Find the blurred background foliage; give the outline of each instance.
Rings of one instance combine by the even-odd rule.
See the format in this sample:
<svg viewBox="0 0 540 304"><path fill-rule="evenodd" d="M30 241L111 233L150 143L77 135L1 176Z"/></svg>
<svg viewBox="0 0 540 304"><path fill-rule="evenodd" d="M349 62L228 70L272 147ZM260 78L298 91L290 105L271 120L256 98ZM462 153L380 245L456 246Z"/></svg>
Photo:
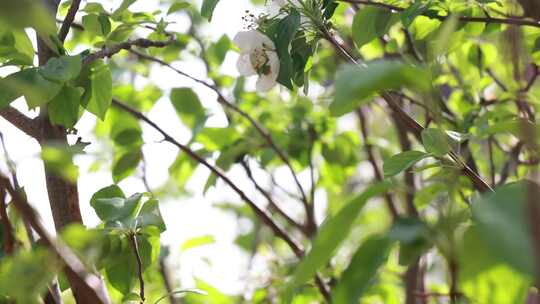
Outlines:
<svg viewBox="0 0 540 304"><path fill-rule="evenodd" d="M227 34L212 40L204 30L215 11L236 8L233 0L205 0L201 3L177 0L154 1L151 12L130 9L137 0L125 0L112 6L106 1L83 1L65 44L56 37L57 26L39 1L0 1L0 69L13 69L0 80L0 111L22 95L28 108L46 109L45 118L75 134L80 119L89 112L96 116L93 142L47 143L40 154L46 165L64 179L75 183L81 174L73 160L83 154L92 158L91 171L107 171L114 184L95 192L89 203L101 221L95 228L71 225L57 234L77 255L89 270L103 275L112 302L231 303L350 303L537 303L540 255L539 232L536 115L539 104L540 22L527 1L493 0L452 1L448 0L383 1L335 0L292 1L280 9L274 1L251 0L262 12L252 24L274 41L281 63L280 86L267 93L255 92L252 79L237 75L229 63L239 50ZM181 148L175 160L168 165L168 180L150 188L145 172L147 165L144 147L157 133L117 102L141 114L149 114L159 100L166 100L184 127L181 131L162 126L167 120L152 120L174 138L183 131L184 145L227 176L237 187L259 193L248 202L243 196L214 206L249 227L236 236L235 244L253 259L262 259L266 268L248 281L245 293L229 295L199 278L194 286L184 286L166 260L171 251L184 252L216 242L212 234L189 239L179 249L161 245L160 236L166 229L158 201L193 196L187 185L205 165ZM25 222L8 201L7 213L13 229L17 251L8 253L4 241L0 259L0 292L5 303L39 303L56 276L65 303L75 303L62 271L62 262L27 235ZM191 79L193 85L164 89L150 77L157 68L173 69L179 79ZM36 66L35 31L56 55L44 65ZM93 55L139 38L166 44L157 48L138 45L92 59ZM202 193L231 186L214 172L205 171ZM128 195L117 185L129 177L143 181L138 193ZM196 61L204 67L204 76L193 75L179 63ZM73 1L61 1L56 18L61 25ZM207 123L217 115L222 116L220 124ZM12 232L1 227L2 238ZM264 210L272 224L256 210ZM286 236L278 235L275 224Z"/></svg>

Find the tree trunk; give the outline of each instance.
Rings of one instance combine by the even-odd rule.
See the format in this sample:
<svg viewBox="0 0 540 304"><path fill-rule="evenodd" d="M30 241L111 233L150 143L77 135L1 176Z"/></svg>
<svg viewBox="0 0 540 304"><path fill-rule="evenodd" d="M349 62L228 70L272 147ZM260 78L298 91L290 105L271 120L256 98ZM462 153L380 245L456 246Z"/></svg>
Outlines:
<svg viewBox="0 0 540 304"><path fill-rule="evenodd" d="M56 231L60 232L67 224L76 223L82 224L82 219L79 204L77 183L67 181L59 176L45 165L45 171L47 191ZM42 145L52 142L64 145L68 145L67 138L67 133L64 127L52 125L49 119L48 114L47 107L43 106L40 110L41 131L40 144ZM71 272L65 272L67 278L70 284L73 295L77 303L88 304L94 304L89 300L84 298L82 290L83 286L79 286L79 281L75 279L75 274ZM40 66L46 64L48 60L56 55L38 36L38 57ZM52 18L55 18L60 0L43 0L45 4L52 14ZM100 281L100 291L105 299L109 298L104 282Z"/></svg>

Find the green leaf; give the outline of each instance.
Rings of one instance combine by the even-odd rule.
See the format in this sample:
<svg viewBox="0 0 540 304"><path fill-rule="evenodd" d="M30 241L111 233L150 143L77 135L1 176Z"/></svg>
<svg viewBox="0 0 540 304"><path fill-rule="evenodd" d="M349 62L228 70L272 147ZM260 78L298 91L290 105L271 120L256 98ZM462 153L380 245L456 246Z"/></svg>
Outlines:
<svg viewBox="0 0 540 304"><path fill-rule="evenodd" d="M428 10L431 5L432 0L426 1L420 0L416 0L415 3L414 3L402 12L401 13L401 19L402 23L405 28L408 28L414 20L417 17L421 15Z"/></svg>
<svg viewBox="0 0 540 304"><path fill-rule="evenodd" d="M131 5L137 1L138 0L123 0L121 4L113 13L113 15L118 15L122 13L128 9Z"/></svg>
<svg viewBox="0 0 540 304"><path fill-rule="evenodd" d="M190 88L175 88L171 90L170 98L173 105L177 113L184 124L193 130L197 128L202 126L206 120L206 112L199 99L196 93Z"/></svg>
<svg viewBox="0 0 540 304"><path fill-rule="evenodd" d="M372 6L368 6L360 10L354 17L352 28L352 36L356 45L358 48L370 42L376 38L384 36L395 23L399 20L398 15L393 13L389 10Z"/></svg>
<svg viewBox="0 0 540 304"><path fill-rule="evenodd" d="M215 8L219 1L220 0L203 0L201 10L201 16L205 17L209 21L211 21L213 14Z"/></svg>
<svg viewBox="0 0 540 304"><path fill-rule="evenodd" d="M467 229L463 237L459 254L459 274L460 290L464 293L467 298L474 299L480 303L500 304L513 303L524 303L531 283L531 278L516 271L503 262L491 248L487 246L485 241L478 231L476 224Z"/></svg>
<svg viewBox="0 0 540 304"><path fill-rule="evenodd" d="M421 134L423 144L427 152L439 157L443 156L448 153L451 149L450 142L448 135L442 130L435 128L429 128L423 130Z"/></svg>
<svg viewBox="0 0 540 304"><path fill-rule="evenodd" d="M188 2L184 1L176 1L178 2L174 2L169 8L167 12L167 15L173 14L174 13L185 9L191 6L190 5Z"/></svg>
<svg viewBox="0 0 540 304"><path fill-rule="evenodd" d="M479 235L485 242L495 255L510 265L515 269L525 274L535 275L535 262L532 241L530 237L527 212L528 208L527 194L531 193L530 189L538 189L538 185L531 182L520 182L499 188L493 193L489 193L484 195L472 203L473 218L477 224L477 231ZM537 203L536 199L533 203Z"/></svg>
<svg viewBox="0 0 540 304"><path fill-rule="evenodd" d="M181 249L182 251L186 251L190 249L194 248L215 243L215 239L214 236L210 235L203 235L205 236L201 236L189 239L182 244Z"/></svg>
<svg viewBox="0 0 540 304"><path fill-rule="evenodd" d="M140 221L140 225L143 227L153 226L158 228L160 232L166 231L166 227L161 214L159 207L159 201L156 199L148 199L143 205L137 217Z"/></svg>
<svg viewBox="0 0 540 304"><path fill-rule="evenodd" d="M347 268L338 282L332 293L332 303L337 304L357 303L367 288L373 281L379 268L384 264L387 259L392 243L387 237L374 236L367 239L357 250Z"/></svg>
<svg viewBox="0 0 540 304"><path fill-rule="evenodd" d="M318 233L313 242L311 249L296 267L291 279L287 285L285 293L286 299L291 296L295 289L314 277L315 273L330 260L334 253L351 231L353 224L361 210L369 199L382 194L389 189L390 184L382 182L371 186L361 194L348 202L335 216L328 219L323 223Z"/></svg>
<svg viewBox="0 0 540 304"><path fill-rule="evenodd" d="M138 148L133 151L129 151L122 153L114 163L112 168L112 172L113 182L117 183L129 176L134 172L140 162L142 158L142 153Z"/></svg>
<svg viewBox="0 0 540 304"><path fill-rule="evenodd" d="M213 128L207 127L200 131L196 138L198 142L202 144L209 151L217 151L221 150L227 146L231 145L241 136L232 128Z"/></svg>
<svg viewBox="0 0 540 304"><path fill-rule="evenodd" d="M103 120L112 102L112 77L111 72L107 64L105 64L103 60L96 60L90 64L88 72L88 80L84 97L87 101L85 105L87 110Z"/></svg>
<svg viewBox="0 0 540 304"><path fill-rule="evenodd" d="M9 296L18 303L40 303L39 296L46 290L48 285L62 265L47 251L44 249L37 248L29 251L25 250L21 250L15 255L7 258L3 258L0 267L0 294L4 296Z"/></svg>
<svg viewBox="0 0 540 304"><path fill-rule="evenodd" d="M80 88L76 88L64 86L58 95L51 101L47 107L50 121L54 124L61 125L67 128L71 128L75 125L79 118L79 110L80 100L82 95L82 91Z"/></svg>
<svg viewBox="0 0 540 304"><path fill-rule="evenodd" d="M289 51L289 47L300 26L301 18L300 14L295 10L277 23L277 27L274 30L274 35L271 35L276 46L277 53L280 60L280 68L277 80L277 82L292 90L293 88L291 80L294 75L292 58Z"/></svg>
<svg viewBox="0 0 540 304"><path fill-rule="evenodd" d="M33 45L24 30L10 29L0 29L0 63L7 65L25 65L29 66L33 65L34 53Z"/></svg>
<svg viewBox="0 0 540 304"><path fill-rule="evenodd" d="M0 27L4 27L14 29L21 30L28 27L32 27L39 33L40 37L46 40L49 40L50 35L56 35L56 25L53 16L43 3L45 2L30 0L18 0L16 1L0 1Z"/></svg>
<svg viewBox="0 0 540 304"><path fill-rule="evenodd" d="M49 80L59 82L65 82L74 79L78 77L82 67L81 58L78 54L77 56L67 56L53 57L42 67L39 70L42 76Z"/></svg>
<svg viewBox="0 0 540 304"><path fill-rule="evenodd" d="M415 164L419 161L425 158L430 156L430 154L424 152L418 151L406 151L395 155L388 159L384 161L383 167L384 177L386 178L394 176L409 168Z"/></svg>
<svg viewBox="0 0 540 304"><path fill-rule="evenodd" d="M217 67L221 65L225 58L227 53L230 49L232 44L230 40L227 35L222 35L220 39L215 43L209 46L206 53L209 62L213 65Z"/></svg>
<svg viewBox="0 0 540 304"><path fill-rule="evenodd" d="M30 68L15 73L8 76L2 80L2 86L8 88L7 93L3 101L9 103L9 99L23 95L27 101L28 107L32 109L48 103L52 98L58 94L62 87L60 84L47 80L39 73L37 68Z"/></svg>
<svg viewBox="0 0 540 304"><path fill-rule="evenodd" d="M122 211L125 207L125 196L122 190L116 185L112 185L101 189L94 194L90 200L90 204L94 209L99 218L104 221L108 221L113 220L121 216L120 214L126 214Z"/></svg>
<svg viewBox="0 0 540 304"><path fill-rule="evenodd" d="M76 146L69 146L66 144L48 144L43 146L41 152L41 157L45 164L46 168L65 180L73 182L77 180L79 173L78 168L73 162L73 157L76 153L80 153L80 152Z"/></svg>
<svg viewBox="0 0 540 304"><path fill-rule="evenodd" d="M180 153L177 157L173 163L169 168L168 173L173 177L176 184L179 188L183 190L187 182L193 174L195 170L198 165L198 163L184 153ZM201 153L197 152L198 155L201 155Z"/></svg>
<svg viewBox="0 0 540 304"><path fill-rule="evenodd" d="M105 269L108 279L112 286L124 295L129 294L132 290L138 277L138 272L137 257L135 256L134 249L127 237L122 236L121 243L121 248L110 260ZM142 262L143 273L157 258L160 249L159 242L159 238L155 237L150 237L143 235L137 235L137 241L139 252Z"/></svg>
<svg viewBox="0 0 540 304"><path fill-rule="evenodd" d="M107 36L111 30L111 23L107 15L103 14L90 14L83 16L82 20L85 31L87 31L94 36L103 37Z"/></svg>
<svg viewBox="0 0 540 304"><path fill-rule="evenodd" d="M409 218L400 218L395 221L390 230L388 235L391 240L395 240L400 242L399 259L399 263L402 265L407 266L417 260L419 256L420 256L432 246L429 238L430 234L429 227L421 219L408 217Z"/></svg>
<svg viewBox="0 0 540 304"><path fill-rule="evenodd" d="M11 79L0 78L0 109L6 107L12 102L16 99L23 95L22 94L22 93L13 86L12 81Z"/></svg>
<svg viewBox="0 0 540 304"><path fill-rule="evenodd" d="M430 84L429 75L427 71L420 67L393 60L370 62L366 67L362 67L355 65L349 65L337 73L335 88L335 99L330 105L330 111L335 116L340 116L354 110L362 104L368 101L367 98L376 93L384 90L397 89L403 86L409 86L424 92L429 90Z"/></svg>

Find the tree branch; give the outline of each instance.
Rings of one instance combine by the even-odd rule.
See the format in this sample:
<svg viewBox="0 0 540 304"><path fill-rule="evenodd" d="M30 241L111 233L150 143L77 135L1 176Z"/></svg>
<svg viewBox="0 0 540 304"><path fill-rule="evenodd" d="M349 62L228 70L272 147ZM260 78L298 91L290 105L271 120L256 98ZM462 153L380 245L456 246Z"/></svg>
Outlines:
<svg viewBox="0 0 540 304"><path fill-rule="evenodd" d="M136 235L134 232L129 234L129 238L134 251L137 263L137 273L139 281L139 284L140 288L139 293L141 300L141 304L145 303L145 291L143 273L143 269L142 262L136 237Z"/></svg>
<svg viewBox="0 0 540 304"><path fill-rule="evenodd" d="M81 1L82 0L73 0L71 5L65 18L59 31L58 37L60 41L64 42L75 18L75 16L79 8Z"/></svg>
<svg viewBox="0 0 540 304"><path fill-rule="evenodd" d="M152 47L161 48L168 46L176 42L173 36L170 40L164 41L157 41L141 38L133 40L129 40L109 47L104 48L83 58L83 64L87 64L101 58L108 58L118 53L122 50L131 50L133 47L148 48Z"/></svg>
<svg viewBox="0 0 540 304"><path fill-rule="evenodd" d="M361 108L357 108L356 113L359 121L362 138L363 142L364 149L366 153L373 170L375 179L377 181L383 181L383 176L380 171L373 151L373 147L369 140L369 136L368 131L366 120L363 110ZM394 221L399 215L392 197L388 192L385 192L384 196L387 207L391 214Z"/></svg>
<svg viewBox="0 0 540 304"><path fill-rule="evenodd" d="M3 236L4 234L3 243L3 248L7 255L11 255L15 248L15 239L12 226L9 219L7 214L6 197L6 193L4 189L0 189L0 211L1 221L3 229Z"/></svg>
<svg viewBox="0 0 540 304"><path fill-rule="evenodd" d="M185 153L191 158L208 169L214 174L222 180L239 195L242 200L246 202L253 211L262 221L266 225L271 229L276 236L284 241L291 249L296 256L300 258L305 254L297 243L290 237L288 233L279 226L266 212L261 209L229 178L219 168L212 165L203 158L197 154L187 146L180 143L161 128L153 121L148 118L142 113L134 109L115 99L112 100L112 105L128 113L134 117L144 122L156 130L164 137L164 141L171 143ZM322 280L317 276L315 279L321 293L326 299L330 299L330 294Z"/></svg>
<svg viewBox="0 0 540 304"><path fill-rule="evenodd" d="M39 141L41 137L40 124L38 120L32 119L28 117L14 108L9 106L0 110L0 116L25 133L31 137Z"/></svg>
<svg viewBox="0 0 540 304"><path fill-rule="evenodd" d="M380 95L390 108L404 125L410 130L414 136L421 140L421 134L424 129L417 121L406 113L397 103L393 95L389 92L382 91ZM493 191L487 182L486 182L466 164L463 162L455 152L451 151L449 154L450 158L459 165L460 165L462 174L467 177L472 181L474 188L480 192ZM324 27L320 29L321 33L326 40L331 43L341 56L350 63L361 67L365 67L365 64L357 62L335 39L329 31Z"/></svg>
<svg viewBox="0 0 540 304"><path fill-rule="evenodd" d="M521 26L528 26L540 28L540 22L532 20L515 18L504 18L482 17L471 17L463 16L458 18L459 22L480 23L486 23L503 24ZM338 1L347 3L356 4L361 4L371 6L375 6L380 8L394 11L399 12L406 10L408 8L388 4L384 3L366 0L338 0ZM445 21L450 16L433 15L422 14L422 15L432 19L436 19L441 21Z"/></svg>
<svg viewBox="0 0 540 304"><path fill-rule="evenodd" d="M0 174L0 188L5 190L9 194L13 201L15 207L23 218L27 219L31 226L41 238L45 246L54 252L58 256L65 266L66 275L72 280L76 281L80 295L78 299L78 303L91 304L108 303L110 302L106 294L100 293L100 278L94 274L86 272L84 264L78 258L64 243L59 240L55 240L47 231L41 223L36 212L26 199L19 194L10 184L9 179Z"/></svg>
<svg viewBox="0 0 540 304"><path fill-rule="evenodd" d="M263 138L267 143L271 149L275 151L278 156L290 171L293 178L302 198L302 202L307 213L309 213L310 206L309 205L306 193L297 176L286 153L281 149L278 146L273 139L270 133L246 112L240 109L239 107L228 101L217 87L203 80L194 77L157 58L144 54L134 50L130 50L130 52L138 56L139 58L154 62L164 66L183 76L212 90L218 95L218 102L248 120L250 123Z"/></svg>
<svg viewBox="0 0 540 304"><path fill-rule="evenodd" d="M253 184L256 189L266 198L271 208L279 214L290 224L294 227L298 229L303 233L309 236L304 226L303 226L297 222L286 213L283 209L279 207L270 194L270 193L261 187L254 177L252 173L251 169L246 161L241 161L241 165L244 169L248 177Z"/></svg>

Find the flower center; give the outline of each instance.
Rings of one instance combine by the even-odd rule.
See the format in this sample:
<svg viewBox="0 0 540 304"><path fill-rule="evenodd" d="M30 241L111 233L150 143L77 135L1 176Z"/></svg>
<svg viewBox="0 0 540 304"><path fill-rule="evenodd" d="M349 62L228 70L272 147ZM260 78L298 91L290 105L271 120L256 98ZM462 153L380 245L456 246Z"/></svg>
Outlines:
<svg viewBox="0 0 540 304"><path fill-rule="evenodd" d="M250 55L250 61L252 65L256 72L260 75L267 75L271 73L271 69L268 63L269 63L269 58L264 48L263 47L261 48L257 48L252 51Z"/></svg>

